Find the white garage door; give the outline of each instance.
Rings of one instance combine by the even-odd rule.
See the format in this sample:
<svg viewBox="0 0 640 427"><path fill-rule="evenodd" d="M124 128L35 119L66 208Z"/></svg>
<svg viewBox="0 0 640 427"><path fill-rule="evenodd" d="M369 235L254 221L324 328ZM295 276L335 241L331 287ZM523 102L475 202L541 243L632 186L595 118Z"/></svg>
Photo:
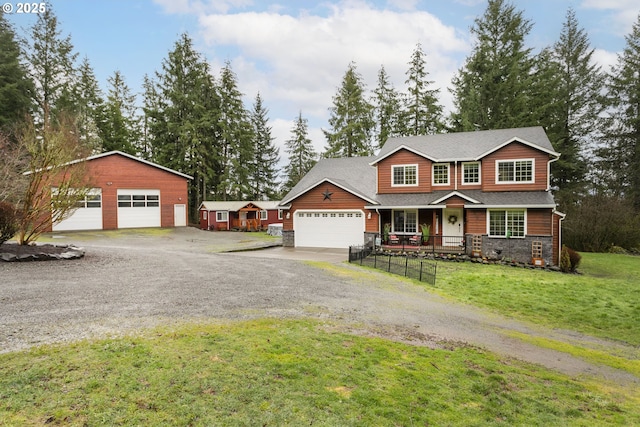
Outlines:
<svg viewBox="0 0 640 427"><path fill-rule="evenodd" d="M117 211L118 221L118 228L128 228L161 227L160 190L120 189L117 191L118 207Z"/></svg>
<svg viewBox="0 0 640 427"><path fill-rule="evenodd" d="M295 246L300 247L316 247L339 248L346 248L351 245L362 245L364 241L365 219L362 211L357 210L353 211L296 211L294 218L295 242Z"/></svg>
<svg viewBox="0 0 640 427"><path fill-rule="evenodd" d="M101 189L92 189L87 197L78 203L78 207L71 216L57 223L53 224L53 231L88 230L98 230L103 228L102 215L102 196Z"/></svg>

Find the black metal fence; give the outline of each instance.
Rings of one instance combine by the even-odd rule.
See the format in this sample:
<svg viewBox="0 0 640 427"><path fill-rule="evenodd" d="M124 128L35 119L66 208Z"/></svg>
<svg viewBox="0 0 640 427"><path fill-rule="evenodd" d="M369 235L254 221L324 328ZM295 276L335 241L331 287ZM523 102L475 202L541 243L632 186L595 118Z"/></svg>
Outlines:
<svg viewBox="0 0 640 427"><path fill-rule="evenodd" d="M376 268L381 270L411 278L434 285L435 285L437 266L435 261L419 257L414 257L406 255L401 255L381 254L374 251L372 247L362 246L349 246L349 262Z"/></svg>

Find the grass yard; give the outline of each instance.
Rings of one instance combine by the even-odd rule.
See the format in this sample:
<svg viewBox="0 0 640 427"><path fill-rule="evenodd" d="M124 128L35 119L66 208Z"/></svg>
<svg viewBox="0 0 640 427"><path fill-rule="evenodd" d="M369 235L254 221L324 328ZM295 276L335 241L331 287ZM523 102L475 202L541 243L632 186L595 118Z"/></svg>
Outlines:
<svg viewBox="0 0 640 427"><path fill-rule="evenodd" d="M636 347L640 346L640 257L625 255L584 253L579 270L582 274L574 275L501 266L484 266L468 263L439 263L436 288L442 292L464 302L493 310L500 313L547 326L577 331L594 336L624 342Z"/></svg>
<svg viewBox="0 0 640 427"><path fill-rule="evenodd" d="M312 321L259 320L221 325L186 325L172 329L161 329L138 336L41 348L0 355L0 424L8 426L43 425L112 425L283 426L316 425L320 426L445 425L475 426L540 425L596 426L611 425L640 425L639 393L581 382L519 361L501 359L490 353L464 346L437 350L335 332L334 325Z"/></svg>

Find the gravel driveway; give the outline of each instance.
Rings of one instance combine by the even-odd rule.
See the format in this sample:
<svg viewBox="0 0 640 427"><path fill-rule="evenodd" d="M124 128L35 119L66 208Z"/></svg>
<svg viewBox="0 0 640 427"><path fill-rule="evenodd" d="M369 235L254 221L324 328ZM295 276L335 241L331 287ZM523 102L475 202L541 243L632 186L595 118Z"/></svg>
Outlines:
<svg viewBox="0 0 640 427"><path fill-rule="evenodd" d="M84 247L87 253L81 260L25 263L0 263L0 353L23 349L36 345L131 333L141 328L194 320L218 321L264 317L288 318L307 317L331 320L338 323L344 331L384 337L420 345L438 347L452 341L484 347L492 351L549 367L571 375L592 374L613 380L639 383L638 378L624 372L590 364L562 353L536 347L505 336L511 330L586 345L596 340L570 332L552 331L513 321L467 306L454 303L429 292L424 288L383 274L342 263L339 256L324 258L339 268L319 268L294 258L314 258L313 252L289 251L278 249L238 253L215 253L222 249L260 246L263 242L253 240L250 233L208 232L186 228L173 230L161 235L134 234L109 237L78 235L56 240ZM357 274L344 274L344 269L353 270Z"/></svg>

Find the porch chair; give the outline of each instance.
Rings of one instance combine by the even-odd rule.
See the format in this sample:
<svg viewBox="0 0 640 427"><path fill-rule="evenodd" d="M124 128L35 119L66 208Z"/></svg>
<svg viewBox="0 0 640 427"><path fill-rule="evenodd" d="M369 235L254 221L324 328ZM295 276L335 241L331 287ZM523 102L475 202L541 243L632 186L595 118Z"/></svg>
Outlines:
<svg viewBox="0 0 640 427"><path fill-rule="evenodd" d="M390 235L389 236L389 244L394 245L396 245L400 243L399 237L397 235L393 234L392 234Z"/></svg>
<svg viewBox="0 0 640 427"><path fill-rule="evenodd" d="M419 246L421 245L422 235L420 234L414 234L416 235L411 235L409 238L409 243L412 245Z"/></svg>

